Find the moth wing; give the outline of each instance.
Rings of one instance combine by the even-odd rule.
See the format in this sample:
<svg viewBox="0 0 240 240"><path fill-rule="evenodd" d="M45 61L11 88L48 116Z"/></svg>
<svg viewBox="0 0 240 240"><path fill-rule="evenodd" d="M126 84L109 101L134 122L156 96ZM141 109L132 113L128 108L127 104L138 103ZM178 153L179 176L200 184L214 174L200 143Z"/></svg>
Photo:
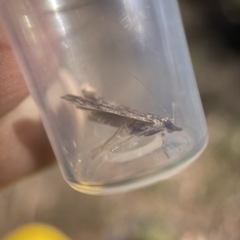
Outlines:
<svg viewBox="0 0 240 240"><path fill-rule="evenodd" d="M109 113L97 111L92 111L92 113L93 114L89 115L89 120L108 125L115 127L119 127L123 125L125 122L126 126L128 126L132 124L132 123L136 121L129 118L124 117L117 115Z"/></svg>
<svg viewBox="0 0 240 240"><path fill-rule="evenodd" d="M70 95L71 94L60 97L70 102L76 106L78 108L86 110L92 110L111 114L116 115L134 120L140 121L148 123L152 123L153 121L149 118L149 114L147 114L134 110L131 109L124 106L118 105L113 102L108 101L102 98L87 98L89 99L83 98L85 97Z"/></svg>

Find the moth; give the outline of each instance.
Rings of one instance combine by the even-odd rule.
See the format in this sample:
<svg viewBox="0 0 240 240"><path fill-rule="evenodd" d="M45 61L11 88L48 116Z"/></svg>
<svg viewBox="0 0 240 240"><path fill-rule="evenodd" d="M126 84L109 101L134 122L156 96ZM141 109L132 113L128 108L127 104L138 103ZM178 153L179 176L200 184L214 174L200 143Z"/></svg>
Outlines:
<svg viewBox="0 0 240 240"><path fill-rule="evenodd" d="M174 122L174 117L172 118L167 117L163 118L153 114L141 112L105 99L97 94L97 92L93 88L89 86L82 87L82 96L77 96L69 94L61 97L63 99L75 105L79 109L86 110L90 110L93 114L89 117L91 120L114 126L119 128L114 135L103 144L99 149L103 149L112 142L115 137L124 129L129 135L129 137L117 146L111 149L108 154L110 155L120 147L127 143L133 136L142 137L140 136L145 136L145 137L154 135L160 132L163 140L163 147L165 154L169 157L165 149L164 140L165 132L172 133L176 131L182 131L182 128L175 125Z"/></svg>

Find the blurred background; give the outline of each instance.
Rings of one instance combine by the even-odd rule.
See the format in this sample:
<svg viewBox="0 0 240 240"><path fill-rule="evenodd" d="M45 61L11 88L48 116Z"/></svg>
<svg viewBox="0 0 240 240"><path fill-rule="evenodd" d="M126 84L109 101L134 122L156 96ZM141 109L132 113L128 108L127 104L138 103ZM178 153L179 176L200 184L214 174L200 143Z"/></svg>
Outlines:
<svg viewBox="0 0 240 240"><path fill-rule="evenodd" d="M24 224L34 222L42 222L51 224L62 230L73 240L83 239L100 240L193 240L219 240L226 239L231 240L240 239L240 106L240 0L179 0L181 11L194 68L208 124L210 139L206 150L197 161L187 169L171 179L143 189L124 194L119 194L111 196L92 196L79 193L71 189L65 182L62 177L57 164L51 168L29 177L5 189L0 191L0 238L12 230Z"/></svg>

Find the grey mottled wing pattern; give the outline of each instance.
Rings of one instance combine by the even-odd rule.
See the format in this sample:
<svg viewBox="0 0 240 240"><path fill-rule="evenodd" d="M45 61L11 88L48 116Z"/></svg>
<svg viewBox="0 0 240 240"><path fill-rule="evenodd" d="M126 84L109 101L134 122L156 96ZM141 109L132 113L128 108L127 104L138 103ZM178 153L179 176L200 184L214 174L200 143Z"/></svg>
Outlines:
<svg viewBox="0 0 240 240"><path fill-rule="evenodd" d="M148 114L139 112L140 111L133 110L124 106L118 105L113 102L105 100L105 99L98 97L94 97L94 96L87 98L79 96L71 95L70 94L62 97L60 97L68 101L77 106L77 108L88 110L93 110L112 114L127 118L129 118L133 120L141 121L147 123L153 123L153 120L156 119L156 116L152 114Z"/></svg>
<svg viewBox="0 0 240 240"><path fill-rule="evenodd" d="M91 115L89 115L89 120L93 121L107 125L109 125L115 127L119 127L125 123L126 126L130 126L135 120L117 115L109 113L96 111L92 111ZM146 123L144 124L148 124L150 123Z"/></svg>

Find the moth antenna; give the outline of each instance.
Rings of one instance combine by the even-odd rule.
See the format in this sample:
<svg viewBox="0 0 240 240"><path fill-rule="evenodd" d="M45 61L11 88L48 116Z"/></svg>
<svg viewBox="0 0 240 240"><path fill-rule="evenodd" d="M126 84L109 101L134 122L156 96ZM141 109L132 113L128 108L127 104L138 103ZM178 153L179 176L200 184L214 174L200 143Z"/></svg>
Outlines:
<svg viewBox="0 0 240 240"><path fill-rule="evenodd" d="M175 106L176 106L174 102L172 104L172 110L173 116L172 121L174 124L175 118Z"/></svg>
<svg viewBox="0 0 240 240"><path fill-rule="evenodd" d="M128 72L127 73L136 79L144 86L154 99L155 101L166 114L170 120L170 117L166 110L164 109L158 101L157 99L147 86L138 78L132 74Z"/></svg>

